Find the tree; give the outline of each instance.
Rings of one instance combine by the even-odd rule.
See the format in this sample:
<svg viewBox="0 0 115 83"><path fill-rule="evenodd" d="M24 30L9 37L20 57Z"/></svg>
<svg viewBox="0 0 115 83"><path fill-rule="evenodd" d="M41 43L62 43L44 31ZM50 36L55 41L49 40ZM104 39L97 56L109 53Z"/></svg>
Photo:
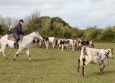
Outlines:
<svg viewBox="0 0 115 83"><path fill-rule="evenodd" d="M114 32L111 28L107 28L109 29L106 29L102 32L101 32L100 36L100 40L104 42L115 42L114 40L115 36L115 30Z"/></svg>
<svg viewBox="0 0 115 83"><path fill-rule="evenodd" d="M28 34L35 30L39 30L40 28L38 24L39 19L40 15L40 12L36 11L35 11L29 16L25 17L25 22L24 31L27 35Z"/></svg>
<svg viewBox="0 0 115 83"><path fill-rule="evenodd" d="M0 27L0 35L3 35L3 30L1 24Z"/></svg>

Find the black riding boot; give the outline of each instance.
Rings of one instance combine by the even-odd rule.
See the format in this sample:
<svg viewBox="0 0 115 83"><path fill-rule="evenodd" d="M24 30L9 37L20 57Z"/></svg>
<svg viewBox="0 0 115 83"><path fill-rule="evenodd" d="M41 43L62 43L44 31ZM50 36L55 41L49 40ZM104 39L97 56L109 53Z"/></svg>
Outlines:
<svg viewBox="0 0 115 83"><path fill-rule="evenodd" d="M14 44L14 48L18 49L19 47L18 43L16 41Z"/></svg>

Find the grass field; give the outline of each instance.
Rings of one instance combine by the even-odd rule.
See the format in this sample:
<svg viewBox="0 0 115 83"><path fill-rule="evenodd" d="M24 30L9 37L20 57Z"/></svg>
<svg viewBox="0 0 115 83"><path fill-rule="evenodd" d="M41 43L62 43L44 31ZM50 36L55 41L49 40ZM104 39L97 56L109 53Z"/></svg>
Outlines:
<svg viewBox="0 0 115 83"><path fill-rule="evenodd" d="M77 61L79 57L80 54L81 53L76 50L73 52L68 50L64 50L63 52L59 49L52 50L54 49L44 49L32 47L30 49L31 58L33 61L33 63L29 62L28 58L26 55L24 50L20 53L15 62L12 61L12 59L16 51L16 49L10 49L8 46L5 51L6 54L9 59L7 63L0 52L0 83L115 83L115 60L113 59L108 59L107 64L107 65L104 71L104 75L100 75L98 74L99 70L99 66L96 64L94 65L90 64L86 66L85 75L85 76L83 79L81 76L81 70L79 74L76 74L77 68ZM111 48L115 49L114 43L95 43L95 48Z"/></svg>

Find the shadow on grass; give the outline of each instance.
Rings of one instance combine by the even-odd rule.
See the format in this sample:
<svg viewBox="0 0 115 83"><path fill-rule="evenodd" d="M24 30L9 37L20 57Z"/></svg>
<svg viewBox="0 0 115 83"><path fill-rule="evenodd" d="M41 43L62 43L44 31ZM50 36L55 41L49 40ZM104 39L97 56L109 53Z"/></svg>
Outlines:
<svg viewBox="0 0 115 83"><path fill-rule="evenodd" d="M93 76L103 76L98 72L93 72L90 76L90 77ZM112 74L110 73L115 73L115 71L104 71L103 75Z"/></svg>
<svg viewBox="0 0 115 83"><path fill-rule="evenodd" d="M92 72L94 73L89 72L91 73L86 73L84 77L84 78L88 78L97 76L101 76L113 73L115 73L115 71L104 71L103 75L102 75L98 72ZM80 74L82 76L79 76L83 78L81 72Z"/></svg>
<svg viewBox="0 0 115 83"><path fill-rule="evenodd" d="M36 58L32 59L32 62L36 62L45 61L56 60L56 58L51 58L39 59L34 59ZM29 59L20 59L20 61L25 61L23 62L28 61L29 61Z"/></svg>
<svg viewBox="0 0 115 83"><path fill-rule="evenodd" d="M43 59L32 59L32 61L36 62L39 61L37 62L41 61L45 61L56 60L56 58L47 58Z"/></svg>

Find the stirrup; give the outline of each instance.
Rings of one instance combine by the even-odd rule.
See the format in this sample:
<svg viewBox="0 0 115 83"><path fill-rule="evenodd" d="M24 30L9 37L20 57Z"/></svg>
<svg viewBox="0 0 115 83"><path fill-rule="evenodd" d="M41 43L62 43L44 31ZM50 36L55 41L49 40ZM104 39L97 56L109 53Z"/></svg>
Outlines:
<svg viewBox="0 0 115 83"><path fill-rule="evenodd" d="M19 45L15 43L14 44L14 48L17 48L18 50Z"/></svg>

